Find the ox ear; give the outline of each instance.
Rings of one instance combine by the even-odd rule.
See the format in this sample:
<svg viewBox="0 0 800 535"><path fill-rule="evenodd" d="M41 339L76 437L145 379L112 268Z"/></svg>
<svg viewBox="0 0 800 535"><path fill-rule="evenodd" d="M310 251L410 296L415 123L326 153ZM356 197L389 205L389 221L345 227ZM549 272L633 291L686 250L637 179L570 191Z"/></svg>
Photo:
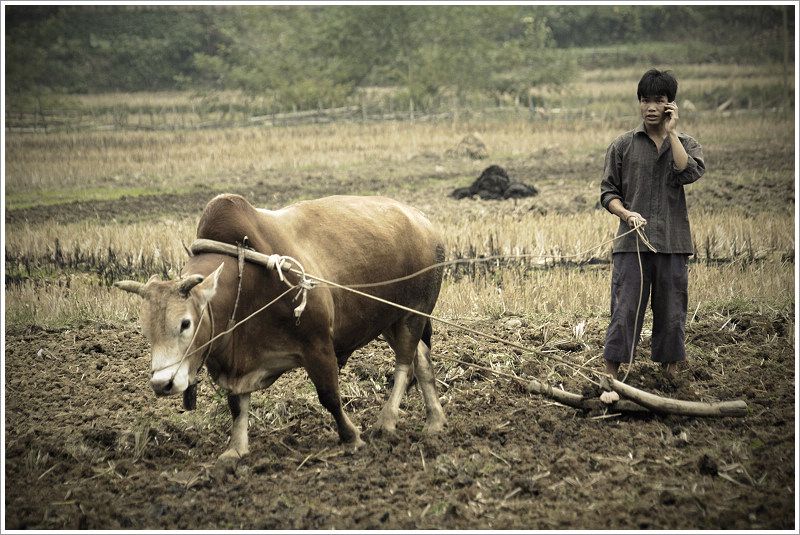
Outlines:
<svg viewBox="0 0 800 535"><path fill-rule="evenodd" d="M118 281L114 283L114 286L128 292L134 293L144 297L145 284L136 281L128 280L124 280L122 281Z"/></svg>
<svg viewBox="0 0 800 535"><path fill-rule="evenodd" d="M200 299L203 305L211 300L215 294L217 290L219 278L224 264L220 264L220 266L212 273L207 277L204 278L199 275L195 275L196 277L200 277L200 283L198 283L195 292Z"/></svg>

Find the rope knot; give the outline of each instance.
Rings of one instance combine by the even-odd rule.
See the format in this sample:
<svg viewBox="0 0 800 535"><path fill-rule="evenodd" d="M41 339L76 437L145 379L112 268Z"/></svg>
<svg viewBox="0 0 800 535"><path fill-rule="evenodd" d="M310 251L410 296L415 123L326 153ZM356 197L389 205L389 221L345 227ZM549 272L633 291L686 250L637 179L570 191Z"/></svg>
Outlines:
<svg viewBox="0 0 800 535"><path fill-rule="evenodd" d="M279 277L281 281L288 285L291 289L298 288L299 290L294 300L301 299L300 303L294 310L294 315L298 322L307 305L307 292L315 287L314 281L308 278L304 268L298 261L291 257L274 254L267 258L266 269L276 269ZM284 275L283 271L284 265L288 262L296 268L294 271L300 276L299 282L294 285L288 281Z"/></svg>
<svg viewBox="0 0 800 535"><path fill-rule="evenodd" d="M637 221L634 228L642 242L654 253L658 252L651 244L648 239L643 230L643 225ZM637 251L638 249L638 241L637 243Z"/></svg>
<svg viewBox="0 0 800 535"><path fill-rule="evenodd" d="M268 257L266 266L268 270L276 269L281 282L285 282L285 278L283 272L283 265L286 261L286 257L277 254L273 254Z"/></svg>
<svg viewBox="0 0 800 535"><path fill-rule="evenodd" d="M307 302L307 292L315 287L314 281L305 277L305 274L297 285L300 290L293 300L297 300L301 296L301 302L294 310L294 314L295 318L299 319L305 309Z"/></svg>

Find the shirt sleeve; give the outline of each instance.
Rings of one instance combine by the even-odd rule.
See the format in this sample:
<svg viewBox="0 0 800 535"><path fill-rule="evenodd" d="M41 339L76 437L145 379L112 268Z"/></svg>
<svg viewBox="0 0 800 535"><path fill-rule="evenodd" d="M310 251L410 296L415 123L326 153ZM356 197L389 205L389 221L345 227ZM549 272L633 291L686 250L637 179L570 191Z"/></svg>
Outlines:
<svg viewBox="0 0 800 535"><path fill-rule="evenodd" d="M621 155L616 142L610 145L607 149L604 164L603 178L601 182L601 190L600 201L602 206L607 210L610 202L614 199L618 199L623 200L621 178L620 173Z"/></svg>
<svg viewBox="0 0 800 535"><path fill-rule="evenodd" d="M678 170L673 161L671 166L673 182L673 186L677 187L695 182L705 173L705 166L703 154L701 146L694 138L684 135L679 135L679 138L687 153L688 157L687 167L682 170Z"/></svg>

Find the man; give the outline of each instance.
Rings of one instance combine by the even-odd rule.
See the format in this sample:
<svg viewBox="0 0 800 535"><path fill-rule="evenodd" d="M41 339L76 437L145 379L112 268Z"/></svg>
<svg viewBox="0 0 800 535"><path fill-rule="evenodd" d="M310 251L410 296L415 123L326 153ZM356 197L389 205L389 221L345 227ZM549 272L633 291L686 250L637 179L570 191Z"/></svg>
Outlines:
<svg viewBox="0 0 800 535"><path fill-rule="evenodd" d="M653 313L652 360L661 364L665 375L671 377L677 372L677 363L686 359L684 342L688 297L688 257L694 253L683 186L697 181L705 172L702 148L696 140L676 130L679 116L675 100L678 83L669 72L651 69L642 76L637 88L642 124L616 138L607 150L601 187L601 205L621 220L614 244L611 301L611 319L606 335L604 354L606 373L616 380L621 362L633 363L633 353L639 338L649 295ZM652 252L631 229L638 226L657 253ZM608 403L619 398L615 394L606 392L600 397Z"/></svg>

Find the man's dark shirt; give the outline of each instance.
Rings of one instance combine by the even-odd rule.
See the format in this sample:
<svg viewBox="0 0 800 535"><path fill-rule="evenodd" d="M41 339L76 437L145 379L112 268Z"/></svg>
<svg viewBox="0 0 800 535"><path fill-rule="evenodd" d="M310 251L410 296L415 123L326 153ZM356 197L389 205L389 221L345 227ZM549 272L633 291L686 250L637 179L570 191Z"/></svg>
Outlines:
<svg viewBox="0 0 800 535"><path fill-rule="evenodd" d="M678 171L674 165L669 138L665 139L658 154L655 144L648 136L643 123L638 127L621 135L607 148L601 187L601 205L607 209L610 202L617 197L627 209L638 213L648 221L643 230L651 245L660 253L694 254L683 185L695 182L705 173L705 167L701 145L694 139L683 133L677 134L688 155L688 163L684 171ZM637 252L637 233L631 233L614 241L613 252ZM621 220L616 236L624 234L631 229ZM648 249L640 241L639 250L643 252Z"/></svg>

